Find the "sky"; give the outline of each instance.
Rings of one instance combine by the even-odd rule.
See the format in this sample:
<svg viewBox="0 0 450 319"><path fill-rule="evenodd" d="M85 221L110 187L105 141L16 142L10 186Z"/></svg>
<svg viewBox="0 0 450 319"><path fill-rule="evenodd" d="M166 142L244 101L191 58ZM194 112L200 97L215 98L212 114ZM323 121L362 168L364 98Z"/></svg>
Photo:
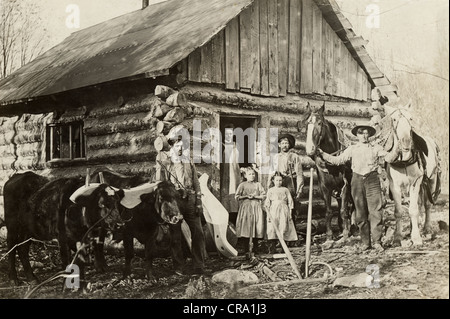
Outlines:
<svg viewBox="0 0 450 319"><path fill-rule="evenodd" d="M449 10L449 0L337 0L342 12L352 24L356 33L369 41L366 47L369 53L375 60L378 66L386 73L394 71L386 67L393 60L395 70L403 70L424 71L441 75L440 60L439 54L444 44L448 47ZM366 22L371 12L365 9L372 5L378 6L380 14L378 27L371 27L370 20L368 26ZM448 74L443 76L448 80Z"/></svg>

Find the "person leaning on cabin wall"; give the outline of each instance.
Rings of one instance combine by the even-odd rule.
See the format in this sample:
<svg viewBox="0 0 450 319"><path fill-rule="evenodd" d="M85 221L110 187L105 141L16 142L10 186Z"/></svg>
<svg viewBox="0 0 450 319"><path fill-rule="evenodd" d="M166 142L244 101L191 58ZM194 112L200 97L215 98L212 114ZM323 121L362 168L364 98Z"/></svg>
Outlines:
<svg viewBox="0 0 450 319"><path fill-rule="evenodd" d="M369 138L375 134L376 130L372 126L366 125L362 125L352 128L352 134L358 137L358 143L350 146L340 156L334 156L327 153L320 149L317 150L325 161L332 165L342 165L351 160L351 167L353 172L351 184L351 191L353 199L355 205L356 215L355 219L361 235L361 242L360 250L363 251L373 248L377 251L383 251L384 249L381 244L383 222L382 193L379 176L378 177L379 158L384 156L384 161L391 163L398 157L399 151L397 139L391 152L386 152L381 145L369 143Z"/></svg>
<svg viewBox="0 0 450 319"><path fill-rule="evenodd" d="M180 194L181 200L180 209L184 218L190 229L192 242L192 274L203 274L205 271L206 250L205 237L202 226L201 218L202 212L201 191L196 168L190 159L189 154L189 142L184 140L179 136L173 135L168 138L169 145L171 145L170 153L170 163L167 168L169 180L173 183ZM183 274L186 272L185 265L185 258L182 248L182 236L181 223L170 226L171 240L171 251L174 270L177 274Z"/></svg>

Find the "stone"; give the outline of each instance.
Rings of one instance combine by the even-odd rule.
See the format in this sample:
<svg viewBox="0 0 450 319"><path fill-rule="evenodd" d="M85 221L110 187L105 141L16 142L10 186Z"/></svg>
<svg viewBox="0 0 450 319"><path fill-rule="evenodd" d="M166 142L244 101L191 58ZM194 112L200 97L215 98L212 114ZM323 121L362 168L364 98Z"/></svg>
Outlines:
<svg viewBox="0 0 450 319"><path fill-rule="evenodd" d="M361 273L356 275L341 277L337 278L333 283L333 287L338 286L353 288L366 288L370 286L373 281L373 277L370 275L366 273Z"/></svg>
<svg viewBox="0 0 450 319"><path fill-rule="evenodd" d="M213 283L220 283L233 284L237 283L248 284L255 284L259 282L259 278L252 272L243 270L231 269L226 270L222 271L213 275L212 280Z"/></svg>

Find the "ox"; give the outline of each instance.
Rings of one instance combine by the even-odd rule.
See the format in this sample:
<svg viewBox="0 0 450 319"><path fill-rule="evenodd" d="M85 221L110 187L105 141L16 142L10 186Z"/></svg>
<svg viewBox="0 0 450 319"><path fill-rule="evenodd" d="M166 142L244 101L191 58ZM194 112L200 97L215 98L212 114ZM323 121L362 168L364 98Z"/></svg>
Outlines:
<svg viewBox="0 0 450 319"><path fill-rule="evenodd" d="M159 227L164 224L173 225L179 223L182 219L178 203L179 201L179 195L173 184L167 181L159 182L150 184L142 177L136 176L132 177L123 175L109 170L101 170L102 174L106 183L115 187L121 187L125 188L125 195L121 203L121 215L125 222L123 227L117 230L123 239L125 258L125 264L123 272L124 277L131 275L131 262L134 255L134 250L133 239L136 238L139 242L145 246L145 273L147 278L153 281L155 278L153 274L152 264L154 255L156 251L156 240L158 235ZM92 176L94 181L99 172L95 172Z"/></svg>
<svg viewBox="0 0 450 319"><path fill-rule="evenodd" d="M63 267L69 265L70 250L77 251L77 242L88 244L90 239L87 232L95 227L104 227L120 221L117 207L118 203L123 197L123 190L115 191L104 183L97 187L91 194L77 196L75 204L69 199L72 194L84 184L84 180L80 178L62 178L51 181L32 172L15 174L4 184L4 203L8 250L11 250L9 257L10 268L9 277L11 283L17 285L18 281L15 265L16 251L17 249L27 280L36 284L38 280L34 274L29 262L29 249L31 242L26 240L33 238L39 240L45 240L58 239ZM80 277L83 278L84 272L84 261L79 258L75 262L80 268Z"/></svg>

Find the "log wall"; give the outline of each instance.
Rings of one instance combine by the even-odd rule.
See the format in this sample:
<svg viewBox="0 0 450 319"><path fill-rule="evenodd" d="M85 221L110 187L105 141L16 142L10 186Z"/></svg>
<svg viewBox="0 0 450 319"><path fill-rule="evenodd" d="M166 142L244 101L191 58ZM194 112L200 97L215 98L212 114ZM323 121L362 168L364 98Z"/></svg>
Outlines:
<svg viewBox="0 0 450 319"><path fill-rule="evenodd" d="M212 87L189 84L179 90L177 100L181 105L175 103L168 97L160 97L153 94L136 95L131 98L120 98L112 100L107 97L98 97L94 103L78 108L67 109L62 115L52 113L32 114L24 114L20 116L0 118L0 151L2 155L0 163L0 217L3 217L3 185L13 173L32 170L50 178L57 178L65 176L85 176L87 168L105 167L127 175L143 175L149 177L153 176L157 152L154 146L155 139L161 134L167 134L167 130L176 125L183 124L193 137L193 119L200 120L202 133L207 127L220 127L220 117L224 115L256 119L259 128L278 128L279 134L292 133L297 140L295 150L301 157L306 177L310 176L306 170L314 164L305 153L306 129L299 124L303 117L308 102L315 108L320 107L324 101L315 100L298 96L272 97L260 97L238 92L232 92ZM69 123L75 121L83 121L86 140L86 159L46 161L46 125L54 123ZM327 101L325 116L347 132L357 124L367 122L373 113L369 103ZM217 190L220 184L220 173L215 165L202 163L197 166L200 173L208 173L211 177L211 186ZM208 141L201 140L202 150Z"/></svg>

